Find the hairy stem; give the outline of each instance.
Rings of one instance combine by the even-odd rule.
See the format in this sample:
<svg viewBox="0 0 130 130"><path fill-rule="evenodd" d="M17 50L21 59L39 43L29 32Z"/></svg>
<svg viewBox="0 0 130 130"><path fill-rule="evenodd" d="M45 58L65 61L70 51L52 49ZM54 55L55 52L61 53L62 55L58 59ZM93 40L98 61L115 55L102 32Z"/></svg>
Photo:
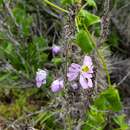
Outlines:
<svg viewBox="0 0 130 130"><path fill-rule="evenodd" d="M91 39L93 46L94 46L97 53L100 59L104 69L106 73L107 78L109 86L111 86L111 82L110 77L108 70L107 65L104 59L104 58L100 53L97 48L96 43L92 37L91 36L86 26L85 28L86 30L89 35L89 36Z"/></svg>

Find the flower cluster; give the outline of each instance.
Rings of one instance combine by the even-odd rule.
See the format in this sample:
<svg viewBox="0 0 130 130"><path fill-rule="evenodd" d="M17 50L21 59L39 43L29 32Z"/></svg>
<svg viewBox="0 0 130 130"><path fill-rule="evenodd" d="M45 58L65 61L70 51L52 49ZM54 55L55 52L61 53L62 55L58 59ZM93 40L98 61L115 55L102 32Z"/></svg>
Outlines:
<svg viewBox="0 0 130 130"><path fill-rule="evenodd" d="M92 78L93 70L93 65L92 60L90 56L85 56L84 59L83 64L81 65L74 63L72 63L68 69L67 77L69 82L74 81L76 81L78 79L80 84L83 89L85 89L92 88L93 86ZM38 72L36 74L36 84L38 88L42 85L46 84L47 72L44 70L38 69ZM59 78L52 82L51 87L51 91L55 93L55 92L59 92L60 90L64 88L64 80L61 78ZM53 49L54 52L56 53L58 49L59 48L57 48Z"/></svg>

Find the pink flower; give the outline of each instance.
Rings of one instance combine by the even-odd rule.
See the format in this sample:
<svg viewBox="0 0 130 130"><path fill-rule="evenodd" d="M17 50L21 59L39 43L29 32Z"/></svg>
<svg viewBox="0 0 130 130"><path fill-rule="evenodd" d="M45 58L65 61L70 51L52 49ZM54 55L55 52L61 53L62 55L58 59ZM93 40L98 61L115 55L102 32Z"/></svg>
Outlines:
<svg viewBox="0 0 130 130"><path fill-rule="evenodd" d="M52 49L52 53L55 55L59 53L61 49L61 47L56 45L53 45Z"/></svg>
<svg viewBox="0 0 130 130"><path fill-rule="evenodd" d="M52 92L59 92L64 86L64 81L62 79L58 79L54 81L53 81L51 85L51 88Z"/></svg>
<svg viewBox="0 0 130 130"><path fill-rule="evenodd" d="M81 85L82 88L85 89L93 87L92 78L91 80L93 71L93 65L91 57L87 56L85 56L84 59L83 64L82 66L78 64L72 63L70 67L69 68L67 75L69 81L72 81L77 79L79 75L79 81Z"/></svg>
<svg viewBox="0 0 130 130"><path fill-rule="evenodd" d="M47 83L46 82L47 72L45 70L39 69L38 70L36 73L36 85L38 88L42 87L40 86Z"/></svg>

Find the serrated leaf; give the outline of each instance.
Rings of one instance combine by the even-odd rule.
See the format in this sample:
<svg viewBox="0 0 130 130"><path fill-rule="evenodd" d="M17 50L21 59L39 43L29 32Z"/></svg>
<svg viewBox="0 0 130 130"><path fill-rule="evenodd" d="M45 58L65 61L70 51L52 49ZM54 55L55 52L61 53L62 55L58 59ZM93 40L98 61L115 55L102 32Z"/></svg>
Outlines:
<svg viewBox="0 0 130 130"><path fill-rule="evenodd" d="M89 34L87 34L89 33L83 30L80 30L76 36L76 42L84 52L89 53L93 50L94 47L91 39Z"/></svg>

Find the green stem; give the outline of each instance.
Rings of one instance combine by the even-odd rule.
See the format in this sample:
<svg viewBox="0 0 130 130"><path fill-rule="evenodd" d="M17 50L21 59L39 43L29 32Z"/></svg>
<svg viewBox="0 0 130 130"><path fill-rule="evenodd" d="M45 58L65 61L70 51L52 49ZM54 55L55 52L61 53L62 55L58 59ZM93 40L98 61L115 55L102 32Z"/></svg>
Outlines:
<svg viewBox="0 0 130 130"><path fill-rule="evenodd" d="M109 73L107 67L106 63L105 62L104 57L102 57L102 56L98 50L96 48L97 53L99 56L101 60L105 71L107 76L109 86L111 86L111 82Z"/></svg>
<svg viewBox="0 0 130 130"><path fill-rule="evenodd" d="M78 33L79 31L78 21L78 17L76 17L75 19L75 23Z"/></svg>
<svg viewBox="0 0 130 130"><path fill-rule="evenodd" d="M47 0L44 0L46 3L55 8L63 12L68 13L70 13L68 11L58 6Z"/></svg>
<svg viewBox="0 0 130 130"><path fill-rule="evenodd" d="M106 73L107 78L109 86L111 86L111 82L109 73L107 67L107 65L104 59L104 57L102 57L102 56L98 50L96 44L94 43L96 43L92 37L91 36L86 26L84 26L92 42L93 46L94 46L97 53L102 63L104 69Z"/></svg>

